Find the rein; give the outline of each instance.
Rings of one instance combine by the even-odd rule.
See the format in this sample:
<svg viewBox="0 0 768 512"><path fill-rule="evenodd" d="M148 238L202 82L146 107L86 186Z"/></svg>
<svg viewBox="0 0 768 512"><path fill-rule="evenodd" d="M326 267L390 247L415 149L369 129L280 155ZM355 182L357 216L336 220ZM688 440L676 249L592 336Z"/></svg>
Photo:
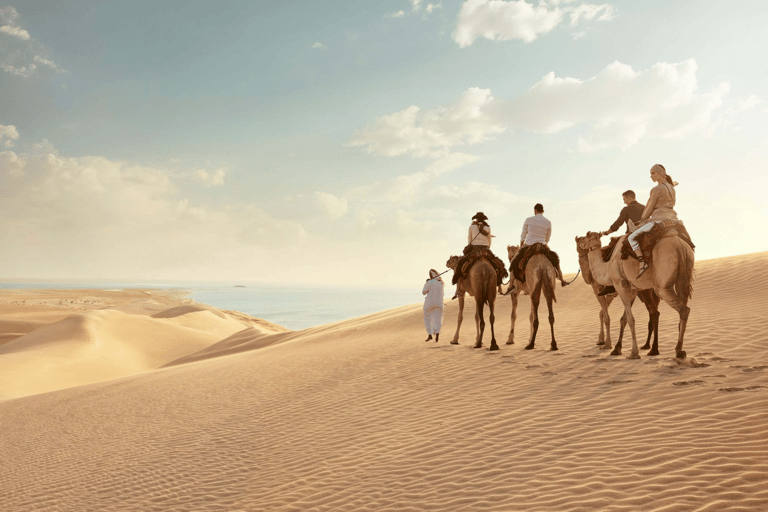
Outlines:
<svg viewBox="0 0 768 512"><path fill-rule="evenodd" d="M574 282L581 272L581 268L578 269L576 276L567 284L569 285Z"/></svg>

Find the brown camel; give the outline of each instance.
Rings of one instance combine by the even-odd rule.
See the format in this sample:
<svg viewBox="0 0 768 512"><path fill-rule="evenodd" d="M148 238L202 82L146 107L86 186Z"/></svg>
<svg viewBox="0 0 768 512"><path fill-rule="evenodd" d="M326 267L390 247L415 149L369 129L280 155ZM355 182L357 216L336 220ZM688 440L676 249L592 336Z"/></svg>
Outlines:
<svg viewBox="0 0 768 512"><path fill-rule="evenodd" d="M629 359L640 359L636 338L634 320L631 308L634 297L638 290L652 290L663 300L678 312L680 318L678 340L676 347L676 357L682 359L687 356L683 348L684 335L690 310L687 305L692 293L694 262L694 253L690 246L678 236L670 236L659 239L652 251L652 263L648 270L638 279L639 262L632 258L621 260L621 250L614 250L609 262L602 261L600 233L588 232L581 243L582 247L588 250L589 265L593 276L598 283L615 287L625 307L625 312L633 340L633 346ZM613 354L621 354L621 346L619 341ZM623 243L624 235L618 244Z"/></svg>
<svg viewBox="0 0 768 512"><path fill-rule="evenodd" d="M603 287L593 278L588 259L588 252L580 243L586 238L576 236L576 241L580 267L584 281L592 287L593 292L601 307L599 316L600 322L600 332L597 344L604 350L613 349L610 335L610 319L608 308L614 298L618 296L616 292L602 296L598 295ZM642 290L636 295L646 307L649 314L647 341L641 350L652 349L647 355L658 355L658 328L659 314L658 307L660 299L653 290ZM626 324L626 314L623 314L620 321L620 331L617 346L620 348ZM653 336L653 346L650 345Z"/></svg>
<svg viewBox="0 0 768 512"><path fill-rule="evenodd" d="M525 291L531 298L531 309L530 318L531 332L528 345L524 349L529 350L535 347L535 340L539 324L538 309L542 290L546 301L549 313L549 321L551 332L551 350L556 351L558 349L554 333L554 323L553 302L556 302L555 289L555 282L557 278L557 273L553 265L545 255L537 254L528 260L525 270L525 283L518 281L510 270L510 289L515 288L510 294L512 303L511 328L507 344L514 344L514 332L519 293ZM511 262L519 248L515 246L508 246L508 257Z"/></svg>
<svg viewBox="0 0 768 512"><path fill-rule="evenodd" d="M483 257L471 266L467 275L461 278L458 283L458 289L459 311L457 329L451 344L458 344L459 334L463 318L464 299L465 291L475 298L476 304L476 311L475 316L477 332L476 341L474 348L481 348L485 324L483 315L484 305L488 304L490 313L489 318L492 336L490 351L500 350L495 339L494 326L494 307L496 295L497 277L496 271L490 262ZM455 271L460 257L451 256L445 265Z"/></svg>

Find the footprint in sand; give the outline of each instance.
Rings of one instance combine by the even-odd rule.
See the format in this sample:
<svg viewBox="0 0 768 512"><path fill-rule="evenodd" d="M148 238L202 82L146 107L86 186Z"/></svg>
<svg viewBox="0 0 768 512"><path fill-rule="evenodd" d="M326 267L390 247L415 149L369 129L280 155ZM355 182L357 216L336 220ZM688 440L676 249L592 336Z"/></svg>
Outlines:
<svg viewBox="0 0 768 512"><path fill-rule="evenodd" d="M767 386L757 385L752 385L754 386L740 387L735 387L721 388L717 391L731 392L746 391L750 391L762 388L764 388Z"/></svg>

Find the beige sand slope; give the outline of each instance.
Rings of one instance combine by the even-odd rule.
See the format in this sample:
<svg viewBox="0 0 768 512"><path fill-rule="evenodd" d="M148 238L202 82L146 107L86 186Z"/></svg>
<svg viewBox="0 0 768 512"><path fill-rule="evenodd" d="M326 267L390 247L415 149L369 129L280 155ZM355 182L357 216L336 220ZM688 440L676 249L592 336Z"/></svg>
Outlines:
<svg viewBox="0 0 768 512"><path fill-rule="evenodd" d="M474 325L466 321L460 347L447 345L455 323L456 303L449 303L442 342L425 344L419 305L298 332L269 335L246 331L199 352L194 361L100 383L0 402L0 510L283 511L325 510L672 511L768 511L768 253L699 262L685 349L704 367L677 365L672 358L677 321L670 308L662 306L660 356L633 361L607 355L594 345L598 332L597 303L582 279L558 293L556 332L561 351L549 353L547 329L532 352L521 349L527 333L528 299L522 299L517 344L494 353L471 348ZM503 341L509 328L509 303L499 303L497 330ZM620 307L613 304L615 338ZM640 324L646 313L636 308Z"/></svg>

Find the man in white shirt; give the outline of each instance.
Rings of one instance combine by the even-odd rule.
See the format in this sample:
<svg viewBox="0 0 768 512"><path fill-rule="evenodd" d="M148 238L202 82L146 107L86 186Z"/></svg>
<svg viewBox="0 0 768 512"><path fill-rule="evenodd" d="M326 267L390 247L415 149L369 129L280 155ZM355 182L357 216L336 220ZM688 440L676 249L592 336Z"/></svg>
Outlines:
<svg viewBox="0 0 768 512"><path fill-rule="evenodd" d="M543 216L544 208L539 202L534 207L534 216L527 218L524 224L521 235L521 245L511 264L511 269L515 267L523 257L523 247L530 246L539 243L547 246L551 236L551 222ZM553 251L549 251L548 257L555 267L562 286L568 285L564 279L559 263L559 259Z"/></svg>

